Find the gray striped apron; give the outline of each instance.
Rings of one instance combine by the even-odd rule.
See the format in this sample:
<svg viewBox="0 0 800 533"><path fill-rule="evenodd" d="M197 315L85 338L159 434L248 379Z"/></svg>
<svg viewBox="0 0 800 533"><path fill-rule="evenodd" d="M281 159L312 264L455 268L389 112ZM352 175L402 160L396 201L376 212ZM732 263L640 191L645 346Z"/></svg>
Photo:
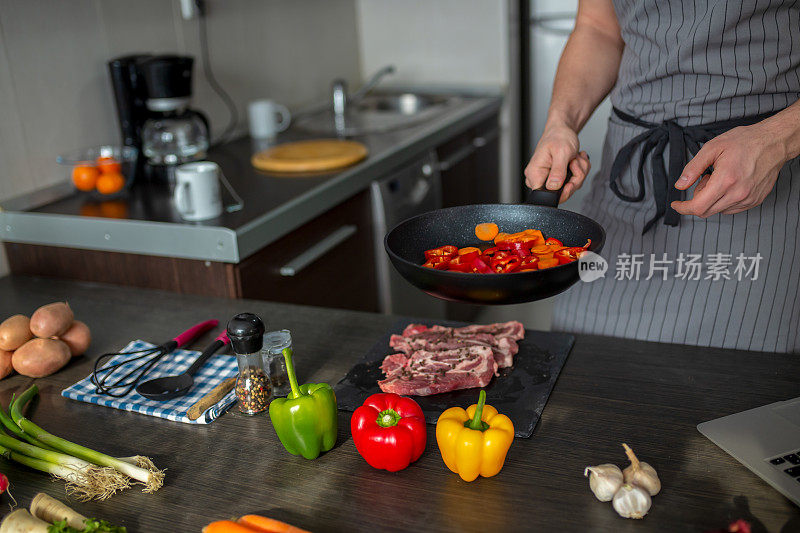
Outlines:
<svg viewBox="0 0 800 533"><path fill-rule="evenodd" d="M614 169L615 191L610 186L613 162L626 146L649 131L648 126L662 126L667 133L657 148L668 155L680 129L775 113L800 99L800 2L780 0L725 1L721 0L613 0L625 46L616 85L611 94L612 105L623 113L610 116L601 167L593 177L583 211L606 228L607 240L602 254L610 266L605 278L579 284L556 298L552 329L674 343L779 352L800 352L800 158L788 162L781 171L775 187L760 206L735 215L715 215L706 219L660 212L657 202L664 178L663 161L653 162L655 144L634 143L623 167ZM687 277L685 259L690 255L701 258L701 273ZM759 271L735 275L739 256ZM638 279L631 273L631 256L641 263ZM700 144L687 143L684 163ZM637 201L643 176L644 195ZM669 175L669 195L675 178Z"/></svg>

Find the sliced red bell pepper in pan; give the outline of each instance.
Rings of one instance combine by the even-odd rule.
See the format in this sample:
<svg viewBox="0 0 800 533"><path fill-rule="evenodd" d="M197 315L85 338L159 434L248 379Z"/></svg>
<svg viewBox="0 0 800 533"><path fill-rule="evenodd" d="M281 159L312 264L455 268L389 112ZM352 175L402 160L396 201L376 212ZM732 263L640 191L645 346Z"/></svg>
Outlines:
<svg viewBox="0 0 800 533"><path fill-rule="evenodd" d="M494 272L501 273L507 273L516 271L521 262L521 258L510 253L506 255L501 255L499 254L492 260L491 267Z"/></svg>
<svg viewBox="0 0 800 533"><path fill-rule="evenodd" d="M577 260L580 256L580 254L586 251L584 247L568 247L560 249L554 252L554 258L558 260L559 264L564 264L572 262Z"/></svg>
<svg viewBox="0 0 800 533"><path fill-rule="evenodd" d="M425 257L427 261L431 260L433 258L441 257L445 257L449 259L456 256L458 251L457 247L451 245L441 246L441 247L428 250L424 252Z"/></svg>
<svg viewBox="0 0 800 533"><path fill-rule="evenodd" d="M530 255L522 259L517 271L530 271L538 269L539 256L534 255Z"/></svg>
<svg viewBox="0 0 800 533"><path fill-rule="evenodd" d="M472 273L482 273L486 274L493 273L489 266L485 262L483 256L477 257L473 259L472 264Z"/></svg>
<svg viewBox="0 0 800 533"><path fill-rule="evenodd" d="M439 270L447 270L449 266L451 260L449 257L441 256L432 256L427 262L422 265L425 267L431 268Z"/></svg>
<svg viewBox="0 0 800 533"><path fill-rule="evenodd" d="M472 261L479 256L476 254L465 254L450 260L448 264L448 270L452 271L463 272L472 272ZM468 255L472 257L467 258Z"/></svg>

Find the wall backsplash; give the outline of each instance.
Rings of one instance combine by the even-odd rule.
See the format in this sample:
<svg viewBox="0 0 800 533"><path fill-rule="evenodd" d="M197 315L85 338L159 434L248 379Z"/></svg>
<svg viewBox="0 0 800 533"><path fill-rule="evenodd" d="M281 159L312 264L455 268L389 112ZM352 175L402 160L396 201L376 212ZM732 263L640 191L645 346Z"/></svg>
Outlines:
<svg viewBox="0 0 800 533"><path fill-rule="evenodd" d="M204 110L212 124L212 134L221 132L227 123L227 110L203 77L199 53L198 20L182 20L178 0L71 0L67 2L44 0L3 0L0 6L0 180L0 199L16 196L66 179L54 161L58 154L83 147L119 141L119 133L106 63L109 58L135 52L178 53L195 56L193 107ZM294 109L326 99L331 79L342 76L356 86L359 78L359 46L354 0L209 0L207 19L211 64L218 81L230 93L239 108L240 126L246 126L246 102L259 97L270 97ZM0 246L0 277L8 269Z"/></svg>

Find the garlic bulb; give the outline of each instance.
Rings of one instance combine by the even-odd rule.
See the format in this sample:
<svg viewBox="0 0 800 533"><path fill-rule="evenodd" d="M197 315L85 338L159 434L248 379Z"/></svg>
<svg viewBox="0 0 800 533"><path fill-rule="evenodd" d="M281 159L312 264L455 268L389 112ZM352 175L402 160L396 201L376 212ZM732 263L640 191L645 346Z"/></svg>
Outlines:
<svg viewBox="0 0 800 533"><path fill-rule="evenodd" d="M612 504L615 510L621 517L639 519L643 518L647 513L651 506L651 498L646 490L638 486L626 483L617 492L613 498Z"/></svg>
<svg viewBox="0 0 800 533"><path fill-rule="evenodd" d="M661 483L655 470L652 466L645 462L640 462L632 450L627 444L623 443L623 446L631 464L623 470L624 482L635 484L643 488L648 492L650 496L655 496L661 489Z"/></svg>
<svg viewBox="0 0 800 533"><path fill-rule="evenodd" d="M610 464L601 464L603 465L585 467L584 475L588 477L591 490L600 501L611 501L615 494L623 484L623 473L616 465Z"/></svg>

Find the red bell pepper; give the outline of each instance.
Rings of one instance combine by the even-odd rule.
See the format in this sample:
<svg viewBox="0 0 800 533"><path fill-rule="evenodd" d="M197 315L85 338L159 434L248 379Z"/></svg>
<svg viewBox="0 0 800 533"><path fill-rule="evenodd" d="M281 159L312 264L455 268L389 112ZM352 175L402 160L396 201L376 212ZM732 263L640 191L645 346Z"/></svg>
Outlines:
<svg viewBox="0 0 800 533"><path fill-rule="evenodd" d="M356 409L351 418L351 431L356 449L371 467L395 472L404 469L419 458L425 449L427 436L425 419L421 408L414 400L391 393L378 393L372 395L365 400L364 404Z"/></svg>
<svg viewBox="0 0 800 533"><path fill-rule="evenodd" d="M521 258L509 252L498 252L492 260L491 263L491 269L497 273L506 273L513 272L517 269L521 262Z"/></svg>
<svg viewBox="0 0 800 533"><path fill-rule="evenodd" d="M522 259L522 260L517 271L521 272L526 271L538 270L538 266L539 256L534 255L530 255Z"/></svg>
<svg viewBox="0 0 800 533"><path fill-rule="evenodd" d="M559 264L564 264L572 262L577 260L580 256L580 254L586 251L584 247L566 247L568 248L563 248L554 252L554 258L558 260Z"/></svg>
<svg viewBox="0 0 800 533"><path fill-rule="evenodd" d="M423 264L423 267L431 268L439 270L447 270L451 261L450 257L442 256L431 256L431 258Z"/></svg>
<svg viewBox="0 0 800 533"><path fill-rule="evenodd" d="M450 260L448 264L448 270L453 271L469 273L472 272L472 261L478 257L478 253L467 253L469 254L460 255L455 258Z"/></svg>
<svg viewBox="0 0 800 533"><path fill-rule="evenodd" d="M563 247L563 242L558 239L552 237L545 239L545 245Z"/></svg>
<svg viewBox="0 0 800 533"><path fill-rule="evenodd" d="M458 250L458 256L454 259L460 259L464 263L471 263L474 258L479 256L481 253L480 249L476 247L466 247Z"/></svg>
<svg viewBox="0 0 800 533"><path fill-rule="evenodd" d="M519 241L504 241L497 245L498 249L512 252L520 257L526 257L531 255L531 249L535 241L530 240L525 242Z"/></svg>
<svg viewBox="0 0 800 533"><path fill-rule="evenodd" d="M485 274L487 273L491 273L492 271L485 261L490 260L484 256L480 256L473 259L472 264L472 273L481 273Z"/></svg>
<svg viewBox="0 0 800 533"><path fill-rule="evenodd" d="M500 250L496 245L487 249L482 252L481 257L484 261L488 263Z"/></svg>
<svg viewBox="0 0 800 533"><path fill-rule="evenodd" d="M427 262L434 258L443 257L450 259L456 256L458 252L458 248L454 246L450 245L446 245L438 248L428 250L424 252L425 257Z"/></svg>

